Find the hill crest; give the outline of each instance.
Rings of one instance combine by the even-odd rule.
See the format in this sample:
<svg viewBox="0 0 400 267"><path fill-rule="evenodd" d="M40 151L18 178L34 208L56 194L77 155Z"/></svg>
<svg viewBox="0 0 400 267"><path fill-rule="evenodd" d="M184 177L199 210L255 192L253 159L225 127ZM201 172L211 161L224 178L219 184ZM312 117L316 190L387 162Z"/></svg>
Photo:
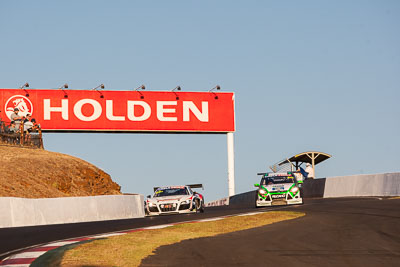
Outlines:
<svg viewBox="0 0 400 267"><path fill-rule="evenodd" d="M0 145L0 197L44 198L83 196L108 195L117 195L121 194L121 188L117 183L113 182L110 176L102 170L95 166L81 159L72 156L46 150Z"/></svg>

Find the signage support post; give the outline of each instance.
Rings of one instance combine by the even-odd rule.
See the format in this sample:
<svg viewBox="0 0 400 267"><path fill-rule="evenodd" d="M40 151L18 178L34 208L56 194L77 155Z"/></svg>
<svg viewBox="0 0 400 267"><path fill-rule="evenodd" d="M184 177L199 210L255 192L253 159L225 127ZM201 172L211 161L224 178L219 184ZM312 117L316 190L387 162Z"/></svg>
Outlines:
<svg viewBox="0 0 400 267"><path fill-rule="evenodd" d="M235 188L234 169L234 139L233 132L228 132L227 135L227 144L228 164L228 195L231 196L235 195Z"/></svg>

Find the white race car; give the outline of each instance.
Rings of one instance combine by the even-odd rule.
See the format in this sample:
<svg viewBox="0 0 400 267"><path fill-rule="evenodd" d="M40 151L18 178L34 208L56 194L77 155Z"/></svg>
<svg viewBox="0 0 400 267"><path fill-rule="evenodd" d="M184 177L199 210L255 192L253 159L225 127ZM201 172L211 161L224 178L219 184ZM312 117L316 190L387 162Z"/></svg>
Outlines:
<svg viewBox="0 0 400 267"><path fill-rule="evenodd" d="M187 213L193 213L204 212L204 199L203 195L193 191L192 188L204 188L200 183L195 185L175 186L155 187L153 197L147 195L147 199L145 202L145 213L150 216L155 215Z"/></svg>
<svg viewBox="0 0 400 267"><path fill-rule="evenodd" d="M255 206L258 207L265 206L282 205L303 204L302 193L301 187L303 180L298 178L297 172L286 172L284 173L261 173L258 175L263 175L260 184L256 184L253 186L258 187L256 194Z"/></svg>

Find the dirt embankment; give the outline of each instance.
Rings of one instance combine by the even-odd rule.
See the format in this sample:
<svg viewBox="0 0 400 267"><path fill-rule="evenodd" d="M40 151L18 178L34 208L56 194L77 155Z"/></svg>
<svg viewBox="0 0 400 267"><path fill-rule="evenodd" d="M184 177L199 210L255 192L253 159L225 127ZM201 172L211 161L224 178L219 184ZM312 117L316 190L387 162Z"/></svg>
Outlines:
<svg viewBox="0 0 400 267"><path fill-rule="evenodd" d="M76 196L112 195L121 194L119 185L111 180L111 178L108 174L91 164L78 158L59 153L51 152L45 150L14 147L0 145L0 197L46 198Z"/></svg>

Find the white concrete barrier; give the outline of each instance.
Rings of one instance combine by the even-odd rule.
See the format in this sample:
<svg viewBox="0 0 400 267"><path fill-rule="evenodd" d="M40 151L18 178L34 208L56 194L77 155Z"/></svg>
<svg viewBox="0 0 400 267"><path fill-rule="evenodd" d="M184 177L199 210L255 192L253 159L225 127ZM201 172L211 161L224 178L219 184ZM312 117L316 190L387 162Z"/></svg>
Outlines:
<svg viewBox="0 0 400 267"><path fill-rule="evenodd" d="M385 173L383 174L359 175L336 177L330 177L326 179L324 194L324 198L331 197L342 197L365 196L400 196L400 173Z"/></svg>
<svg viewBox="0 0 400 267"><path fill-rule="evenodd" d="M364 175L358 175L312 179L306 180L303 186L305 198L322 197L326 198L335 197L357 197L380 196L400 196L400 172L395 173L372 174ZM207 207L229 205L254 205L255 190L213 201L206 204Z"/></svg>
<svg viewBox="0 0 400 267"><path fill-rule="evenodd" d="M229 197L225 197L225 198L220 199L210 202L206 203L205 205L206 207L221 206L229 205Z"/></svg>
<svg viewBox="0 0 400 267"><path fill-rule="evenodd" d="M121 219L137 218L144 217L144 200L143 195L109 195L105 196L76 197L56 198L32 199L9 197L0 197L0 228L7 227L29 226L38 225L58 224Z"/></svg>

